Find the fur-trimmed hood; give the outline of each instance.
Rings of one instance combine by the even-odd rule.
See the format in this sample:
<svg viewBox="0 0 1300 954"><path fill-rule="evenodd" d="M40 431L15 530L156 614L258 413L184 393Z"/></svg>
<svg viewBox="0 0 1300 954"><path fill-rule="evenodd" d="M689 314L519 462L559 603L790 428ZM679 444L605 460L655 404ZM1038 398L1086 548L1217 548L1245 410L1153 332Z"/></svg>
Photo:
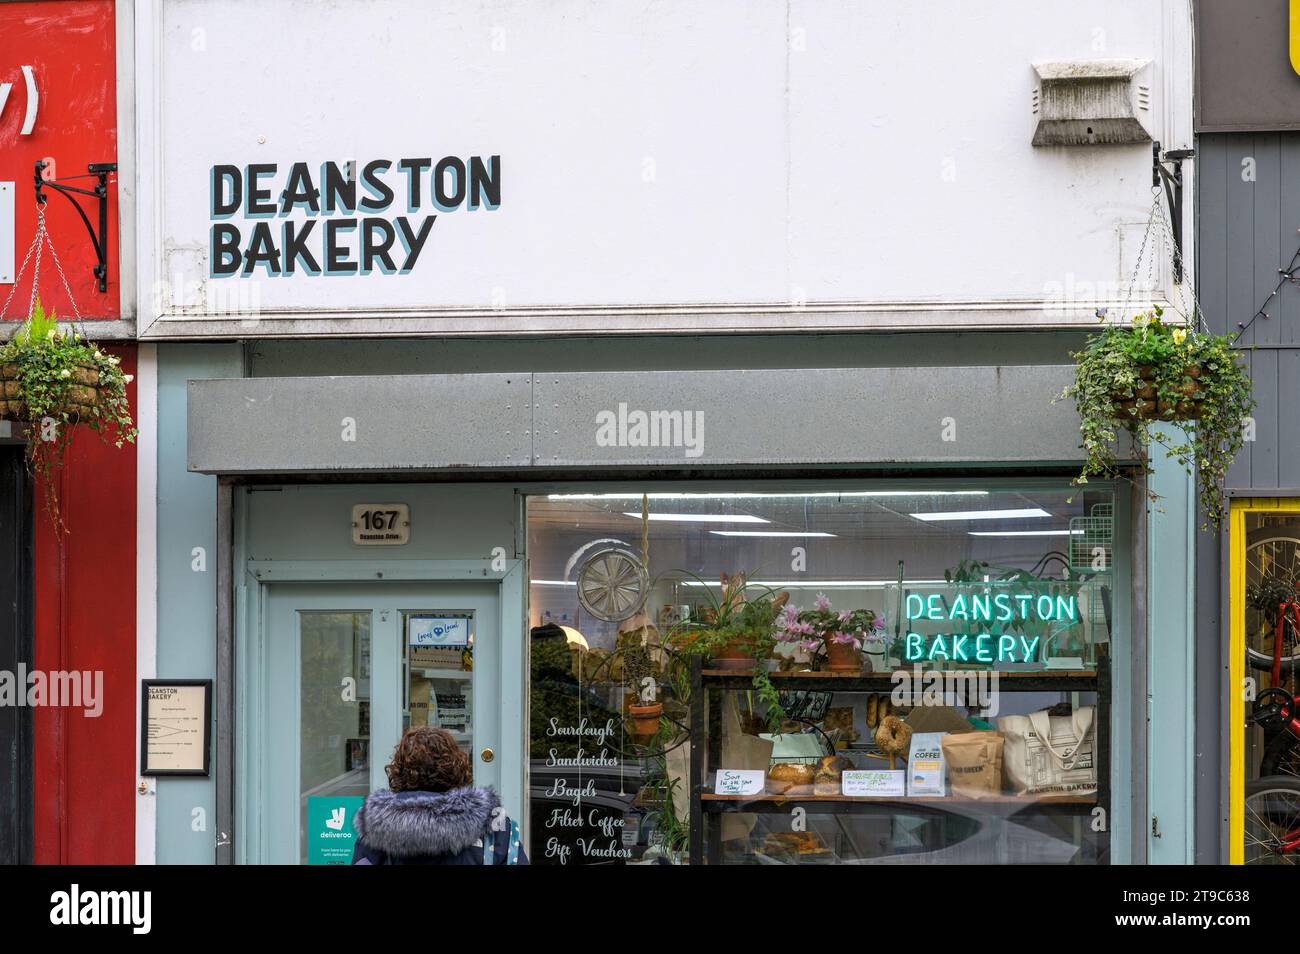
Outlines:
<svg viewBox="0 0 1300 954"><path fill-rule="evenodd" d="M488 788L463 787L439 793L420 791L378 791L371 794L354 817L354 824L360 840L370 847L394 857L439 856L461 852L481 839L500 803L498 796Z"/></svg>

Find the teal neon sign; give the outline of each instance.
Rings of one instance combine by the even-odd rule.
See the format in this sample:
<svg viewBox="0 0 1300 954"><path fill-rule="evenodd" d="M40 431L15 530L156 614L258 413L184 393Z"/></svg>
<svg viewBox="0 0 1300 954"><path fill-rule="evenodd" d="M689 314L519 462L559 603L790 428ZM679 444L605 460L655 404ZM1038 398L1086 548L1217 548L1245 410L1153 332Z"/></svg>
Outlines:
<svg viewBox="0 0 1300 954"><path fill-rule="evenodd" d="M909 662L944 660L959 662L990 663L1017 663L1034 661L1040 641L1039 637L1007 634L995 635L987 633L973 634L939 634L929 637L913 632L907 632L904 644L904 658Z"/></svg>
<svg viewBox="0 0 1300 954"><path fill-rule="evenodd" d="M941 594L933 593L925 596L911 592L906 599L906 617L909 621L914 619L1007 622L1032 620L1077 622L1078 616L1076 596L1021 593L972 594L969 598L964 594L956 594L949 604Z"/></svg>
<svg viewBox="0 0 1300 954"><path fill-rule="evenodd" d="M948 598L938 593L906 595L905 612L909 624L917 620L990 624L989 629L1001 630L1007 627L1028 629L1035 624L1052 623L1071 625L1079 621L1076 595L992 592L969 594L959 593ZM1041 636L1007 632L943 633L925 635L912 631L910 626L904 640L904 658L907 662L938 661L985 664L1006 663L1025 663L1035 661L1041 644Z"/></svg>

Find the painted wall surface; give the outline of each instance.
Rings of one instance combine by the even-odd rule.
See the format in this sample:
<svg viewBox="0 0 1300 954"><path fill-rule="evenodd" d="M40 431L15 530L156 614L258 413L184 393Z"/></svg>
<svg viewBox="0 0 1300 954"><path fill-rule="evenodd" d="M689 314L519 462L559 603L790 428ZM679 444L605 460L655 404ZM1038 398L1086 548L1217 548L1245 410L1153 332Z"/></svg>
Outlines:
<svg viewBox="0 0 1300 954"><path fill-rule="evenodd" d="M1201 250L1198 291L1207 322L1216 333L1241 333L1242 359L1250 371L1257 405L1249 438L1228 472L1227 486L1238 496L1294 496L1300 493L1300 449L1294 411L1300 402L1300 289L1285 281L1273 296L1283 269L1293 268L1300 251L1300 198L1294 185L1300 172L1300 133L1244 132L1199 135L1197 142L1200 183L1197 240ZM1199 533L1197 547L1198 608L1197 617L1197 789L1200 862L1227 861L1228 765L1224 728L1227 724L1229 683L1227 527L1220 533ZM1300 123L1300 102L1293 106L1293 118Z"/></svg>
<svg viewBox="0 0 1300 954"><path fill-rule="evenodd" d="M1147 653L1148 693L1148 785L1147 862L1153 864L1192 864L1195 859L1194 753L1196 744L1195 709L1195 614L1194 533L1196 509L1193 481L1177 462L1157 453L1151 462L1155 473L1148 479L1148 489L1158 497L1147 503L1148 626ZM1179 429L1172 428L1171 444L1179 440Z"/></svg>
<svg viewBox="0 0 1300 954"><path fill-rule="evenodd" d="M11 189L15 219L15 271L6 275L7 255L0 254L0 302L8 296L36 230L36 204L33 180L35 162L45 159L47 179L86 175L88 163L117 162L116 44L113 0L0 3L0 84L12 84L0 110L0 189ZM47 189L46 224L82 317L106 319L119 318L116 184L109 188L109 272L107 293L100 293L92 269L96 262L89 233L67 198ZM54 308L61 318L72 319L73 312L46 248L40 293L46 308ZM30 264L9 312L0 317L17 320L26 319L34 264ZM78 197L94 224L98 220L93 198ZM66 184L91 189L96 180L81 178ZM34 107L31 131L24 134L25 120ZM31 69L30 86L23 69ZM0 196L0 209L7 208Z"/></svg>
<svg viewBox="0 0 1300 954"><path fill-rule="evenodd" d="M159 345L157 400L157 630L156 671L158 678L215 678L216 528L216 478L188 474L183 465L185 452L186 382L189 378L242 374L242 358L237 345ZM215 844L215 788L211 778L160 778L156 784L156 861L161 864L212 864Z"/></svg>
<svg viewBox="0 0 1300 954"><path fill-rule="evenodd" d="M1197 60L1196 79L1196 128L1200 132L1300 129L1300 60L1292 52L1300 43L1300 28L1290 22L1290 0L1199 0L1195 3Z"/></svg>
<svg viewBox="0 0 1300 954"><path fill-rule="evenodd" d="M138 69L158 78L158 111L141 110L142 176L162 187L142 204L143 288L156 279L168 287L155 312L142 302L145 335L321 332L335 318L352 334L380 334L443 327L453 331L640 330L1092 322L1095 305L1119 298L1129 278L1150 201L1150 144L1033 148L1035 61L1128 58L1152 61L1152 129L1166 146L1186 145L1191 133L1190 9L1187 0L969 4L946 0L920 14L905 0L855 6L800 0L602 4L576 0L554 4L390 1L324 7L302 0L263 5L241 0L156 0L138 5ZM317 195L327 163L351 162L369 207L351 213ZM385 63L382 81L369 82L339 64ZM363 242L392 252L365 259Z"/></svg>
<svg viewBox="0 0 1300 954"><path fill-rule="evenodd" d="M57 480L59 509L68 533L59 534L43 511L46 502L38 484L36 501L35 580L35 667L40 670L88 672L102 681L98 716L89 716L89 709L43 707L35 711L35 860L39 863L90 864L128 864L134 860L134 829L136 709L135 652L135 496L136 456L131 444L119 449L84 430L73 437ZM121 357L124 373L135 374L136 345L124 345L106 349ZM135 383L127 387L128 399L135 405Z"/></svg>

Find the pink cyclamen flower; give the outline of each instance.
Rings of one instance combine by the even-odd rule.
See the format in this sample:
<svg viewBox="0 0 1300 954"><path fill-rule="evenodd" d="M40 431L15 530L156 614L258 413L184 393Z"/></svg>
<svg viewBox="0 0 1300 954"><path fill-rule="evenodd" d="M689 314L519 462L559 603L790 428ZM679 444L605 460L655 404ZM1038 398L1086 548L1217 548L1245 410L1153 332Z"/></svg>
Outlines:
<svg viewBox="0 0 1300 954"><path fill-rule="evenodd" d="M818 594L815 600L815 608L822 611L829 610L831 605L828 597L824 594Z"/></svg>
<svg viewBox="0 0 1300 954"><path fill-rule="evenodd" d="M820 641L816 640L805 640L799 645L803 650L811 652L820 648Z"/></svg>
<svg viewBox="0 0 1300 954"><path fill-rule="evenodd" d="M884 631L886 628L886 624L883 616L876 616L872 623L872 628L877 631Z"/></svg>

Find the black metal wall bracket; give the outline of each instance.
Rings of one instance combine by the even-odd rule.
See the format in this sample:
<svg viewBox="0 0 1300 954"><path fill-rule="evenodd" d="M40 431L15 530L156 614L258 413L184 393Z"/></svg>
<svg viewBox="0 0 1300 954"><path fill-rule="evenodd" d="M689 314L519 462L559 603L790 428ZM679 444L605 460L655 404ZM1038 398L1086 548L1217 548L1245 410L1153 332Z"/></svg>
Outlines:
<svg viewBox="0 0 1300 954"><path fill-rule="evenodd" d="M1167 150L1161 157L1161 143L1153 140L1152 185L1154 189L1163 189L1169 209L1174 248L1173 275L1175 283L1181 283L1183 279L1182 233L1183 229L1183 188L1182 161L1195 157L1194 149Z"/></svg>
<svg viewBox="0 0 1300 954"><path fill-rule="evenodd" d="M64 195L74 206L88 230L96 256L97 262L93 269L101 293L107 291L108 264L107 249L108 217L108 175L117 171L117 163L94 163L87 165L89 176L73 178L96 178L99 182L92 191L63 184L67 180L47 179L42 175L47 164L42 160L35 163L35 193L38 206L44 206L47 198L43 190L48 187ZM93 227L89 218L74 194L87 196L98 199L98 231Z"/></svg>

